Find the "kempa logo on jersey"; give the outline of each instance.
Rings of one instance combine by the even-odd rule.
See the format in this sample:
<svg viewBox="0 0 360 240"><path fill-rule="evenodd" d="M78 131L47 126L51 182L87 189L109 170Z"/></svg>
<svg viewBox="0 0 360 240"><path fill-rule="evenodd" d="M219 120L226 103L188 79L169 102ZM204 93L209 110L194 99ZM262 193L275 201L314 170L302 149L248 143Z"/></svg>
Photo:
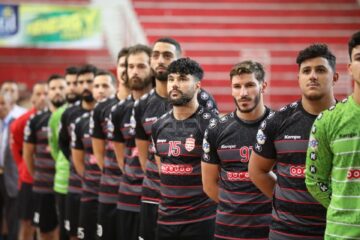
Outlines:
<svg viewBox="0 0 360 240"><path fill-rule="evenodd" d="M148 117L150 118L145 118L145 122L153 122L157 120L159 118L155 117Z"/></svg>
<svg viewBox="0 0 360 240"><path fill-rule="evenodd" d="M347 175L347 179L349 180L360 179L360 169L350 169L349 171L348 169Z"/></svg>
<svg viewBox="0 0 360 240"><path fill-rule="evenodd" d="M284 138L286 140L296 140L301 139L301 136L295 135L285 135Z"/></svg>
<svg viewBox="0 0 360 240"><path fill-rule="evenodd" d="M192 173L193 172L193 168L191 165L187 164L181 164L177 165L173 164L162 164L161 167L161 171L163 174L178 175L188 175Z"/></svg>
<svg viewBox="0 0 360 240"><path fill-rule="evenodd" d="M227 180L232 181L250 181L249 174L248 172L226 172L227 178Z"/></svg>
<svg viewBox="0 0 360 240"><path fill-rule="evenodd" d="M221 147L219 148L224 149L232 149L236 148L236 145L221 145Z"/></svg>
<svg viewBox="0 0 360 240"><path fill-rule="evenodd" d="M289 170L291 176L296 177L304 177L305 175L305 169L307 169L303 166L291 166Z"/></svg>

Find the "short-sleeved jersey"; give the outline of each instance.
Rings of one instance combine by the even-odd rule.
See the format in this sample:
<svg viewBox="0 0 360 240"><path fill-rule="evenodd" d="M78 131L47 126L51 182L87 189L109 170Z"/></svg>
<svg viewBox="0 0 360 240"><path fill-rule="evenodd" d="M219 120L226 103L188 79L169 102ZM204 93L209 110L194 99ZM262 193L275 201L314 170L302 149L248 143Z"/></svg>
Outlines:
<svg viewBox="0 0 360 240"><path fill-rule="evenodd" d="M53 188L55 169L55 162L50 153L50 149L48 139L48 132L49 130L48 123L51 113L48 108L43 110L44 111L39 111L32 115L28 121L24 130L24 142L36 145L35 146L34 163L33 190L34 192L43 193L53 193Z"/></svg>
<svg viewBox="0 0 360 240"><path fill-rule="evenodd" d="M142 183L144 175L138 158L138 151L135 144L135 121L133 112L134 100L130 94L127 99L118 103L112 110L111 115L111 120L113 125L111 129L113 129L112 137L112 141L122 143L125 145L124 163L125 161L124 170L119 189L119 196L117 206L118 209L127 211L136 212L140 212L140 204L142 188Z"/></svg>
<svg viewBox="0 0 360 240"><path fill-rule="evenodd" d="M351 96L331 107L319 115L312 128L307 154L306 171L306 183L309 190L317 200L327 207L327 219L325 235L325 239L333 240L346 239L359 239L360 235L360 165L360 127L359 123L360 115L360 106L354 100Z"/></svg>
<svg viewBox="0 0 360 240"><path fill-rule="evenodd" d="M202 143L205 130L209 123L211 126L217 122L217 115L210 112L199 106L195 113L185 120L176 120L171 111L162 116L152 127L152 139L155 153L161 158L161 172L160 179L161 183L160 187L161 199L159 207L159 214L158 223L168 225L185 224L194 222L198 222L215 218L216 204L204 193L201 176L201 158L203 153L202 148Z"/></svg>
<svg viewBox="0 0 360 240"><path fill-rule="evenodd" d="M253 145L256 141L256 134L261 123L268 115L271 110L267 109L264 115L258 120L249 122L243 121L236 115L236 111L226 115L219 119L218 123L209 127L206 131L204 136L203 147L204 152L202 161L207 163L220 165L219 194L219 202L217 210L216 219L215 237L223 239L233 239L237 238L244 239L268 239L269 231L269 227L271 220L271 200L266 197L251 181L248 174L248 164Z"/></svg>
<svg viewBox="0 0 360 240"><path fill-rule="evenodd" d="M71 148L84 151L85 155L84 160L85 169L82 183L82 191L81 200L82 202L89 201L97 200L98 196L100 181L101 173L100 169L97 164L97 161L93 153L91 140L89 132L90 112L85 112L82 116L76 119L75 123L72 127L71 140Z"/></svg>
<svg viewBox="0 0 360 240"><path fill-rule="evenodd" d="M63 153L66 159L70 161L70 175L69 179L68 192L73 193L81 193L82 185L82 179L77 173L74 166L73 162L71 159L70 149L71 147L71 126L75 123L76 119L86 112L88 110L83 109L80 102L76 102L75 104L69 105L62 115L60 122L59 133L59 148Z"/></svg>
<svg viewBox="0 0 360 240"><path fill-rule="evenodd" d="M151 128L153 123L164 114L170 110L172 106L169 103L167 99L158 95L154 89L150 93L145 95L138 101L136 101L135 106L136 134L136 138L150 141L151 137ZM157 203L160 201L160 194L159 190L160 186L160 178L151 145L150 143L149 150L148 160L146 163L146 173L143 182L142 202ZM200 89L197 99L200 105L209 110L217 114L218 112L216 103L213 97L203 89Z"/></svg>
<svg viewBox="0 0 360 240"><path fill-rule="evenodd" d="M277 179L274 190L272 222L270 229L269 239L322 239L325 228L325 216L326 212L325 208L314 199L307 190L305 183L305 171L306 152L311 128L316 116L310 114L304 110L300 100L281 108L278 112L272 113L261 123L256 137L258 142L254 145L253 151L263 157L276 160L276 171Z"/></svg>
<svg viewBox="0 0 360 240"><path fill-rule="evenodd" d="M122 174L117 162L115 154L112 143L108 141L109 131L109 127L111 127L110 115L112 107L118 103L119 99L115 96L109 98L104 101L98 103L93 110L91 114L90 125L90 134L92 138L96 138L100 139L105 140L105 151L104 164L102 173L100 181L99 200L100 203L113 204L117 204L119 186L121 175Z"/></svg>

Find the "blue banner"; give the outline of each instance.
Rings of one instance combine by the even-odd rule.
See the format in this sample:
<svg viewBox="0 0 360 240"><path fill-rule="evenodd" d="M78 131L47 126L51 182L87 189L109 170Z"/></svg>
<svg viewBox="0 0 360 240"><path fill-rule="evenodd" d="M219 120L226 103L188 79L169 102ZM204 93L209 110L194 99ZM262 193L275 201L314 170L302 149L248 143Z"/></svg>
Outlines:
<svg viewBox="0 0 360 240"><path fill-rule="evenodd" d="M0 4L0 37L12 36L16 34L18 34L17 33L19 29L19 21L18 6L16 5L8 5Z"/></svg>

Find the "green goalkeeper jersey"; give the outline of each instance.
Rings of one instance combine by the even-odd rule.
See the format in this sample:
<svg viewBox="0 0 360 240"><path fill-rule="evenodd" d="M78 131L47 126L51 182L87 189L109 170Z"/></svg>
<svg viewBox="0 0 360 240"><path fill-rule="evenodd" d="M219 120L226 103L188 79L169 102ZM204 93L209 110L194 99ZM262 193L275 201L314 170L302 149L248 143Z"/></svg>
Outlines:
<svg viewBox="0 0 360 240"><path fill-rule="evenodd" d="M306 162L306 184L309 191L319 202L327 208L327 221L325 235L325 239L360 239L360 106L354 101L353 97L350 96L322 113L317 118L311 130Z"/></svg>
<svg viewBox="0 0 360 240"><path fill-rule="evenodd" d="M54 191L58 193L66 194L68 190L69 174L70 168L70 164L59 148L58 141L58 137L61 117L63 113L67 107L67 105L65 105L53 112L49 120L49 143L52 157L56 161L55 168L54 187Z"/></svg>

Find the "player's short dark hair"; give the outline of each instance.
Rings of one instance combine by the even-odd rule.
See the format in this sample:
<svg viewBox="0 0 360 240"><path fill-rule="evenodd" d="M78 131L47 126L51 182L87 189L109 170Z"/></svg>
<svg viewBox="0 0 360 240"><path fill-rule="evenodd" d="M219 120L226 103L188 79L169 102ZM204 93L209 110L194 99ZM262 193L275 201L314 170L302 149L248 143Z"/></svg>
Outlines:
<svg viewBox="0 0 360 240"><path fill-rule="evenodd" d="M144 52L145 53L149 56L149 60L150 59L152 51L152 50L149 46L141 44L137 44L133 46L132 46L128 49L127 60L130 55L133 55Z"/></svg>
<svg viewBox="0 0 360 240"><path fill-rule="evenodd" d="M78 68L74 66L70 66L66 68L65 71L65 75L77 75L78 71Z"/></svg>
<svg viewBox="0 0 360 240"><path fill-rule="evenodd" d="M116 80L115 76L109 71L102 69L98 69L96 73L95 72L95 77L100 76L109 76L111 79L111 83L115 86L117 81Z"/></svg>
<svg viewBox="0 0 360 240"><path fill-rule="evenodd" d="M247 61L243 61L234 65L230 72L230 80L235 76L243 74L254 74L256 79L260 82L264 82L265 78L265 72L263 66L259 63L255 61L249 60L245 60Z"/></svg>
<svg viewBox="0 0 360 240"><path fill-rule="evenodd" d="M352 61L352 55L351 57L352 51L356 46L360 45L360 31L359 31L355 33L354 33L350 39L348 43L348 50L350 58L350 61Z"/></svg>
<svg viewBox="0 0 360 240"><path fill-rule="evenodd" d="M61 79L65 80L65 79L62 75L58 74L53 74L49 76L47 80L47 84L49 84L54 80Z"/></svg>
<svg viewBox="0 0 360 240"><path fill-rule="evenodd" d="M321 57L327 59L328 62L332 69L335 71L336 62L336 58L334 54L330 51L327 45L322 43L317 43L311 45L304 49L300 51L296 59L296 63L297 63L299 67L305 61L312 58Z"/></svg>
<svg viewBox="0 0 360 240"><path fill-rule="evenodd" d="M94 65L88 64L85 65L79 68L77 75L77 76L82 75L89 73L93 73L95 76L97 69Z"/></svg>
<svg viewBox="0 0 360 240"><path fill-rule="evenodd" d="M181 46L180 46L179 42L172 38L168 37L165 37L157 39L154 43L154 45L159 42L163 43L167 43L172 45L175 46L178 56L181 56L182 52Z"/></svg>
<svg viewBox="0 0 360 240"><path fill-rule="evenodd" d="M189 74L195 77L198 81L202 80L204 73L204 72L200 65L195 61L189 58L181 58L174 61L168 66L168 70L169 74L173 73L184 74L186 75Z"/></svg>
<svg viewBox="0 0 360 240"><path fill-rule="evenodd" d="M119 52L117 56L117 63L119 61L121 57L126 56L128 55L129 49L130 48L125 47L123 48L122 48Z"/></svg>

